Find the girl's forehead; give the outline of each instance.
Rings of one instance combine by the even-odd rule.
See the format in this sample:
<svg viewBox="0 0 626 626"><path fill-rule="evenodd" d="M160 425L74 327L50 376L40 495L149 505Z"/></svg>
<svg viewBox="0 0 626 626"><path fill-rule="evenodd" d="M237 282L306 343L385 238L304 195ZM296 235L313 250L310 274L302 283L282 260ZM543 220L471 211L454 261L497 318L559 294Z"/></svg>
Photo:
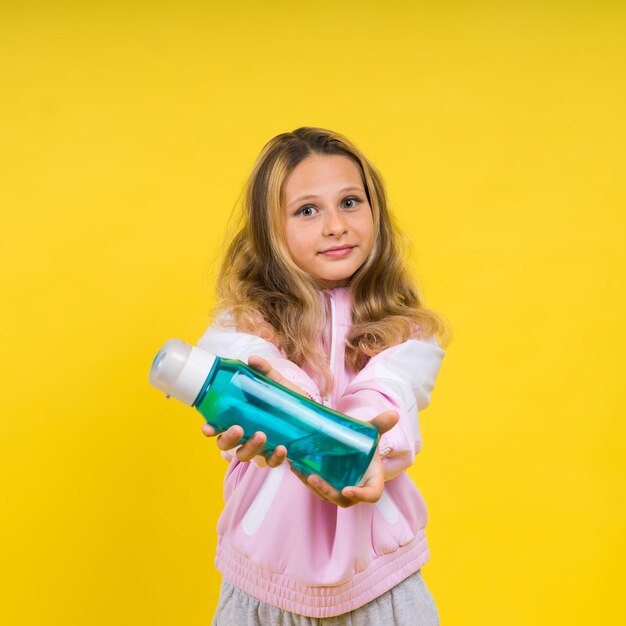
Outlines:
<svg viewBox="0 0 626 626"><path fill-rule="evenodd" d="M345 188L364 189L362 178L358 167L351 159L343 155L311 155L300 162L288 176L285 181L284 190L285 199L288 201L297 197L307 197L332 192L339 192Z"/></svg>

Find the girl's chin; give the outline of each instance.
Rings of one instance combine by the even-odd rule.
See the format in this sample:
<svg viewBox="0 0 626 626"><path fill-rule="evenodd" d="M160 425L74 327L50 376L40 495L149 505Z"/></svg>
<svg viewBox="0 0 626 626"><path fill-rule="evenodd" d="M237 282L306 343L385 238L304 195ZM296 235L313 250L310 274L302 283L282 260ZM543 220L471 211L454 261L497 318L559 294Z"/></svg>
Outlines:
<svg viewBox="0 0 626 626"><path fill-rule="evenodd" d="M317 277L316 280L317 284L323 289L328 289L332 288L345 287L349 285L350 279L352 277L342 278L325 278Z"/></svg>

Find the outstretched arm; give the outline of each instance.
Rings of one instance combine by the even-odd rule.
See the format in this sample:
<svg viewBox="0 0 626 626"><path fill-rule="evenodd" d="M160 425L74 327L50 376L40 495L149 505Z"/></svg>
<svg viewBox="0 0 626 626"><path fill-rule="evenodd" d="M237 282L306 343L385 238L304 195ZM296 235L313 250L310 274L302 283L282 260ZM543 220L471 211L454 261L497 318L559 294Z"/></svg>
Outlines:
<svg viewBox="0 0 626 626"><path fill-rule="evenodd" d="M421 447L418 413L429 405L430 397L445 351L438 346L436 338L432 337L425 340L410 340L381 352L372 358L351 382L337 405L338 411L364 421L371 421L373 417L385 411L396 411L399 416L398 423L382 435L379 446L380 455L385 471L385 480L389 480L411 466Z"/></svg>

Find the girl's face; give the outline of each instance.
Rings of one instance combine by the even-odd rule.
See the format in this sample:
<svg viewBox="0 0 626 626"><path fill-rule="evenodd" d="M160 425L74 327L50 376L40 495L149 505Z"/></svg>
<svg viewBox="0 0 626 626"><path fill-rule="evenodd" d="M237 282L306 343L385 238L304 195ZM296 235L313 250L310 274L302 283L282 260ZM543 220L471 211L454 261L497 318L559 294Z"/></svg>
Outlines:
<svg viewBox="0 0 626 626"><path fill-rule="evenodd" d="M358 167L350 158L342 155L315 155L306 158L298 164L285 181L283 201L287 247L296 265L316 279L321 288L345 287L352 276L366 260L372 248L374 239L372 213Z"/></svg>

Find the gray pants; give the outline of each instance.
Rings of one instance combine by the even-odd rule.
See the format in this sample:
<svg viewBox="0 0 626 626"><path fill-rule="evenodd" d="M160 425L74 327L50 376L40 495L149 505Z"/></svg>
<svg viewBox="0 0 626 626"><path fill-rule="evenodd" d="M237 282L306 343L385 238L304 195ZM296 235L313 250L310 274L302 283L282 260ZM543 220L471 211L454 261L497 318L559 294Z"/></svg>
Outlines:
<svg viewBox="0 0 626 626"><path fill-rule="evenodd" d="M392 589L370 602L348 613L328 618L312 618L285 611L264 602L244 592L223 579L218 605L212 626L387 626L439 626L439 617L435 603L421 576L421 572L417 571Z"/></svg>

